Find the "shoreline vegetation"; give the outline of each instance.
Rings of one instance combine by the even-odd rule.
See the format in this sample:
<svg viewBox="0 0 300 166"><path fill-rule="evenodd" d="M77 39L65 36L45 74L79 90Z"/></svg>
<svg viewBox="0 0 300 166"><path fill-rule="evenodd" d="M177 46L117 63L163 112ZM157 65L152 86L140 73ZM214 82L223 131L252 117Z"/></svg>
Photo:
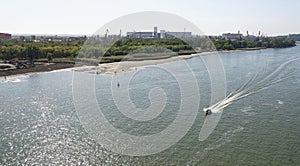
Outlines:
<svg viewBox="0 0 300 166"><path fill-rule="evenodd" d="M0 40L0 76L6 76L29 73L36 72L43 72L61 69L76 67L85 65L97 67L103 69L96 74L119 72L131 70L134 68L150 65L154 65L177 60L190 58L196 56L218 52L258 50L269 48L286 48L296 46L295 41L289 39L276 37L258 37L253 40L248 39L234 40L226 40L221 38L211 37L206 38L200 37L196 38L182 39L175 38L154 40L146 39L132 39L128 38L116 39L88 39L85 37L81 37L57 41L48 41L38 42L32 35L29 39L24 38L5 40Z"/></svg>

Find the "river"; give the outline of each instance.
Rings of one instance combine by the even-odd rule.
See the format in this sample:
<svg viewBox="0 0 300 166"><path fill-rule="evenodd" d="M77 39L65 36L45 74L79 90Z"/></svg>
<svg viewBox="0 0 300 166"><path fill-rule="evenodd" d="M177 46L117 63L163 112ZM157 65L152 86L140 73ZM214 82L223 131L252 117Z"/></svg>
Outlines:
<svg viewBox="0 0 300 166"><path fill-rule="evenodd" d="M211 84L209 74L200 57L177 61L159 65L142 68L134 71L124 73L93 75L88 72L76 72L76 74L94 78L95 96L104 116L118 131L139 137L162 132L174 122L181 106L181 97L188 96L181 93L182 88L176 77L158 66L173 68L179 74L185 74L185 69L181 62L185 60L195 76L198 89L187 89L187 91L199 91L200 96L199 107L195 115L186 113L190 119L191 126L187 128L178 128L178 130L187 130L178 141L161 151L150 155L138 155L134 156L121 154L105 147L112 147L114 142L107 146L101 144L102 137L95 139L82 122L77 109L74 105L74 91L73 72L67 71L40 73L10 77L5 81L1 77L0 88L0 165L19 165L60 164L67 165L71 164L108 165L177 165L300 165L300 75L300 45L290 48L220 53L225 72L228 97L220 103L210 103L211 96ZM159 99L166 99L162 112L158 112L156 117L139 121L131 119L121 114L115 100L119 100L119 106L126 105L127 100L117 96L113 96L112 91L128 90L131 102L139 109L146 109L150 107L149 92L154 89L164 91L162 96L153 96ZM206 118L203 109L208 107L212 108L214 113L222 112L221 118L213 132L203 141L199 141L199 134ZM124 86L124 80L132 76L129 87ZM157 146L163 147L166 140L162 139L157 141ZM186 104L193 103L193 98L189 97ZM112 77L120 86L111 83Z"/></svg>

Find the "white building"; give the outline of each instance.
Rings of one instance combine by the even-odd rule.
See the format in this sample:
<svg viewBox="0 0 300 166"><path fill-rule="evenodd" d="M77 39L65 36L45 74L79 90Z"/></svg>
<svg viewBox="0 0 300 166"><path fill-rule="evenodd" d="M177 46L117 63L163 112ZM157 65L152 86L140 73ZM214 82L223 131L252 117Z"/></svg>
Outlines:
<svg viewBox="0 0 300 166"><path fill-rule="evenodd" d="M222 36L224 38L227 40L235 40L242 39L243 35L239 33L234 34L236 33L223 33Z"/></svg>
<svg viewBox="0 0 300 166"><path fill-rule="evenodd" d="M160 38L166 38L166 31L164 30L160 30Z"/></svg>
<svg viewBox="0 0 300 166"><path fill-rule="evenodd" d="M153 32L141 31L139 32L127 32L127 37L130 38L154 38L154 33Z"/></svg>
<svg viewBox="0 0 300 166"><path fill-rule="evenodd" d="M160 33L158 33L158 28L156 27L155 26L153 31L145 31L131 32L127 32L127 37L130 38L136 38L151 39L168 38L191 38L192 36L192 32L167 32L164 30L160 30Z"/></svg>
<svg viewBox="0 0 300 166"><path fill-rule="evenodd" d="M192 32L166 32L165 36L167 37L165 38L191 38L192 36Z"/></svg>

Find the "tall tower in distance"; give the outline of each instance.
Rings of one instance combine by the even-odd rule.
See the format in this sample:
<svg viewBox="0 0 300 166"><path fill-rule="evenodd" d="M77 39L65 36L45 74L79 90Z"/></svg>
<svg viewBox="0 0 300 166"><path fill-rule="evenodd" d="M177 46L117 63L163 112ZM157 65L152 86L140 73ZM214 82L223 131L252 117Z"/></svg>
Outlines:
<svg viewBox="0 0 300 166"><path fill-rule="evenodd" d="M157 38L158 36L157 31L158 29L155 25L154 30L154 37Z"/></svg>

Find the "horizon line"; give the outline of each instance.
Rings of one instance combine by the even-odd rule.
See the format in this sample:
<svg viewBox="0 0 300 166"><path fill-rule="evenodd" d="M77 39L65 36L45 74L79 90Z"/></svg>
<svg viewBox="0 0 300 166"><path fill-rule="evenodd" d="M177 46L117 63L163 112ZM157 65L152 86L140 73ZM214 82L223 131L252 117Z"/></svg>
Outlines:
<svg viewBox="0 0 300 166"><path fill-rule="evenodd" d="M91 36L94 34L86 33L87 34L81 33L63 33L47 32L43 33L36 32L38 33L32 32L20 32L15 33L3 32L0 31L0 33L7 33L12 35L13 36L28 36L32 35L39 36ZM292 34L300 34L300 32L289 32L289 33L273 34L269 35L267 34L264 36L270 36L268 37L277 36L286 36ZM235 34L235 32L231 32L227 31L226 32L210 34L205 34L202 36L222 36L223 33L231 33ZM113 35L119 35L117 34L110 34ZM121 36L125 36L127 35L123 35ZM241 33L242 35L244 34L242 33Z"/></svg>

